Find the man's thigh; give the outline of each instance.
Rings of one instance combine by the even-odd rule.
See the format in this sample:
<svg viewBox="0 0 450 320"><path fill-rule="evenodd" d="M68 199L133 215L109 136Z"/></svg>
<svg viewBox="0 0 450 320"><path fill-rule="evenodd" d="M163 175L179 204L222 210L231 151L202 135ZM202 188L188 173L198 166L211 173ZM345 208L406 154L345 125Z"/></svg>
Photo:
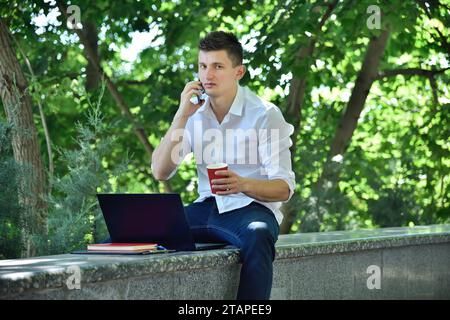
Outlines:
<svg viewBox="0 0 450 320"><path fill-rule="evenodd" d="M184 207L186 218L188 223L191 228L193 227L204 226L207 224L208 219L214 208L214 202L208 198L202 202L195 202L188 205Z"/></svg>
<svg viewBox="0 0 450 320"><path fill-rule="evenodd" d="M279 225L274 215L270 209L256 202L252 202L252 203L242 208L237 209L219 214L217 213L213 214L209 219L208 226L213 229L225 230L236 238L234 245L241 247L242 245L242 241L251 229L256 229L261 228L267 230L272 237L274 242L277 241L279 233Z"/></svg>
<svg viewBox="0 0 450 320"><path fill-rule="evenodd" d="M212 236L209 231L208 222L209 219L216 207L214 198L208 198L202 202L196 202L184 207L186 218L188 223L195 242L221 242L225 240Z"/></svg>

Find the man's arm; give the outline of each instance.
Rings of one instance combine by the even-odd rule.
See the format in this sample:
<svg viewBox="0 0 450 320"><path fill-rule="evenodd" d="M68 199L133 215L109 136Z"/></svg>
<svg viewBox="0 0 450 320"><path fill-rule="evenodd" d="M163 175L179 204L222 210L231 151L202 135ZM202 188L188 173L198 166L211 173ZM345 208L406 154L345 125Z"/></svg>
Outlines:
<svg viewBox="0 0 450 320"><path fill-rule="evenodd" d="M234 172L230 170L223 170L221 171L216 171L216 175L223 176L224 178L212 180L213 188L217 190L217 195L227 195L241 192L254 199L265 202L270 202L285 201L289 199L290 191L288 183L282 179L264 180L249 178L245 178L238 175Z"/></svg>
<svg viewBox="0 0 450 320"><path fill-rule="evenodd" d="M183 142L172 139L172 136L175 130L181 129L185 129L188 117L176 115L175 116L172 123L169 129L164 137L161 142L155 150L152 155L152 173L154 177L158 180L167 180L171 173L175 170L180 159L172 159L172 150L177 144Z"/></svg>
<svg viewBox="0 0 450 320"><path fill-rule="evenodd" d="M248 196L257 200L265 202L269 202L284 201L288 200L290 193L289 185L285 181L281 179L267 180L268 181L263 180L248 178L244 178L243 187L242 192Z"/></svg>
<svg viewBox="0 0 450 320"><path fill-rule="evenodd" d="M153 176L158 180L167 180L172 172L177 168L177 164L180 162L179 155L174 155L175 159L172 159L172 151L175 146L183 141L183 134L181 137L181 141L179 141L172 139L173 133L177 130L184 130L189 117L196 112L199 107L205 102L201 100L199 104L194 104L190 102L190 98L195 94L200 95L201 86L200 81L194 81L186 84L185 88L181 94L179 109L175 115L171 125L168 131L152 155L152 162L151 167Z"/></svg>

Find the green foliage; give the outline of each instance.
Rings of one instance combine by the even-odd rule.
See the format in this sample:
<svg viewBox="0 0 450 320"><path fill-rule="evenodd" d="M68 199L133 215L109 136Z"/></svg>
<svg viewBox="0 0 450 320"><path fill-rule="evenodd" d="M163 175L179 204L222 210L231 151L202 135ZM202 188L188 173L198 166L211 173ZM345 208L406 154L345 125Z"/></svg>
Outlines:
<svg viewBox="0 0 450 320"><path fill-rule="evenodd" d="M69 252L73 250L83 248L89 243L102 241L108 237L106 226L97 202L96 193L124 192L115 183L118 178L126 172L129 163L128 154L123 154L122 162L113 169L105 167L105 162L114 146L116 138L108 134L108 128L105 122L105 118L100 111L103 93L101 92L96 103L92 104L87 96L90 107L87 112L87 124L79 122L75 125L78 134L76 140L77 148L71 150L59 149L59 162L67 168L68 172L62 176L56 176L53 182L54 191L47 200L51 207L48 219L48 226L49 234L47 239L40 239L41 248L42 252L52 254Z"/></svg>
<svg viewBox="0 0 450 320"><path fill-rule="evenodd" d="M228 1L122 2L80 0L76 4L80 7L82 21L93 22L97 29L99 57L103 68L117 86L134 117L145 130L154 148L169 127L178 106L180 95L185 83L196 78L197 40L209 31L218 29L232 31L248 45L244 60L249 70L241 83L277 105L286 113L288 96L293 76L304 78L306 83L300 121L293 124L298 130L293 166L297 182L296 194L290 206L297 211L292 232L396 226L450 222L450 147L449 140L450 114L449 70L435 75L434 83L424 76L395 76L376 80L371 88L351 142L341 162L326 161L331 141L350 97L370 39L381 31L367 29L368 5L378 5L382 12L381 27L391 27L389 41L379 68L385 70L414 68L437 70L449 67L450 20L448 0L422 2L362 1L340 0L320 31L318 25L332 1L279 1L275 0L253 1L232 0ZM74 87L82 88L86 80L87 58L73 31L66 29L63 16L58 17L60 25L51 23L41 28L30 22L33 16L50 13L54 8L51 2L23 0L0 7L0 15L6 19L12 33L28 57L36 75L32 88L34 100L41 99L53 144L60 148L59 159L55 163L55 180L50 202L49 225L50 241L42 240L51 252L62 252L81 247L87 242L101 239L103 235L95 223L98 213L94 195L99 190L119 190L146 193L163 191L163 186L151 178L149 157L110 95L106 93L101 105L103 120L98 122L100 129L94 129L93 123L74 126L82 114L92 109L87 95ZM197 198L195 161L188 159L170 181L173 192L180 193L185 205ZM138 54L135 60L128 61L120 52L130 45L134 32L151 32L154 36ZM337 180L316 187L324 166L335 166ZM308 44L315 39L313 55L299 62L294 60L300 49ZM4 181L9 181L7 192L13 194L14 169L4 169L0 174ZM11 220L5 232L11 240L20 233L19 221ZM134 154L122 174L112 173L113 168L120 168L128 149ZM13 207L14 199L2 204L11 217L18 217L19 207ZM10 152L1 154L2 169L12 165ZM42 126L36 117L42 151L46 149ZM101 87L91 95L101 96ZM107 137L115 137L114 143Z"/></svg>

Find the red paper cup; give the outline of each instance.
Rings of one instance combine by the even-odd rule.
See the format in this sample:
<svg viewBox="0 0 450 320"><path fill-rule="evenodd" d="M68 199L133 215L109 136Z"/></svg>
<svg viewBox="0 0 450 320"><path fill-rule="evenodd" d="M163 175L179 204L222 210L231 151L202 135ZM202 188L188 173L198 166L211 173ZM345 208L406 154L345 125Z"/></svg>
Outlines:
<svg viewBox="0 0 450 320"><path fill-rule="evenodd" d="M225 177L225 176L216 175L215 172L218 171L224 170L228 170L228 165L225 163L218 163L214 164L211 164L207 166L207 169L209 180L211 191L215 195L217 190L212 188L212 183L210 182L214 179L226 178Z"/></svg>

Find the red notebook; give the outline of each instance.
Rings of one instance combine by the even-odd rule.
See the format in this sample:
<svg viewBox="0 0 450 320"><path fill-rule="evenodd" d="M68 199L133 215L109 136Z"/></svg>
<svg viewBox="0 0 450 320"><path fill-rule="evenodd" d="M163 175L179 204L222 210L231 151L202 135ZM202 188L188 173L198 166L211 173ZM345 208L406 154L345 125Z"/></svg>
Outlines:
<svg viewBox="0 0 450 320"><path fill-rule="evenodd" d="M105 243L103 244L91 244L87 246L88 251L104 251L125 252L137 252L154 250L158 250L158 245L154 243Z"/></svg>

